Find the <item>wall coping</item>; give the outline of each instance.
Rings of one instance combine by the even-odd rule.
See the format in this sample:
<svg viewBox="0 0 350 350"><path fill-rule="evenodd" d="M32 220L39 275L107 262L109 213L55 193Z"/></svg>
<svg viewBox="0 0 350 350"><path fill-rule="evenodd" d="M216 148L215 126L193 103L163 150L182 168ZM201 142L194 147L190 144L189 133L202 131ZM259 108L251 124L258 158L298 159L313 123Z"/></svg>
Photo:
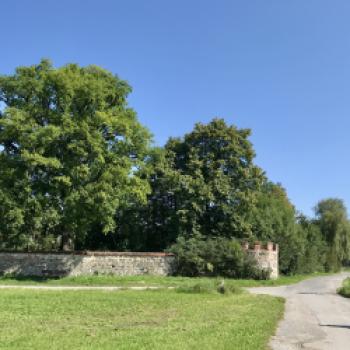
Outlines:
<svg viewBox="0 0 350 350"><path fill-rule="evenodd" d="M126 252L104 251L32 251L28 252L22 251L0 251L0 254L12 254L35 255L49 255L47 254L54 255L67 255L90 256L123 256L144 257L159 257L176 256L172 253L160 252Z"/></svg>
<svg viewBox="0 0 350 350"><path fill-rule="evenodd" d="M248 242L242 242L241 245L244 251L261 251L278 252L279 250L279 245L272 242L262 243L258 241L253 244L252 244Z"/></svg>

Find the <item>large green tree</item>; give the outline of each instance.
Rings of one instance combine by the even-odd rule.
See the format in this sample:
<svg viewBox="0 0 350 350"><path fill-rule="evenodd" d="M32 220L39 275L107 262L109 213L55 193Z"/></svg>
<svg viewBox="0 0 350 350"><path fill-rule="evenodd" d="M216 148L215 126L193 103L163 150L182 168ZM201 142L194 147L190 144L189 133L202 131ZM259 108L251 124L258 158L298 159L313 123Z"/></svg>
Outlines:
<svg viewBox="0 0 350 350"><path fill-rule="evenodd" d="M298 259L303 255L303 238L296 221L296 212L294 207L289 200L285 190L279 184L275 184L266 180L257 196L256 204L250 213L250 217L253 233L255 238L262 241L270 241L279 244L280 250L279 263L280 261L280 270L284 273L296 272L298 264Z"/></svg>
<svg viewBox="0 0 350 350"><path fill-rule="evenodd" d="M309 219L302 215L297 213L293 205L290 201L284 188L279 184L275 184L266 180L257 196L256 204L250 214L253 232L255 239L263 241L271 241L279 244L279 257L280 271L285 274L302 273L307 273L324 270L326 246L325 241L318 226L313 220Z"/></svg>
<svg viewBox="0 0 350 350"><path fill-rule="evenodd" d="M299 228L301 230L303 238L303 242L302 253L299 257L298 262L296 269L298 273L310 273L320 271L324 271L326 267L326 261L327 245L325 240L319 227L314 219L309 219L303 215L299 215L297 219Z"/></svg>
<svg viewBox="0 0 350 350"><path fill-rule="evenodd" d="M59 245L64 248L69 241L80 242L91 228L97 226L105 233L113 231L116 225L115 218L116 211L128 205L130 198L145 200L149 187L147 181L137 176L144 163L150 137L149 132L138 122L135 112L128 107L126 98L132 89L127 83L105 70L96 66L80 67L74 63L55 69L48 60L43 60L37 65L17 68L14 75L0 77L0 102L4 104L0 117L0 236L3 247L19 247L27 246L31 248L52 247Z"/></svg>
<svg viewBox="0 0 350 350"><path fill-rule="evenodd" d="M327 268L330 270L338 270L341 266L342 262L349 259L350 255L350 226L347 214L347 210L343 201L336 198L331 198L320 201L315 207L316 221L327 244Z"/></svg>
<svg viewBox="0 0 350 350"><path fill-rule="evenodd" d="M129 212L130 216L137 215L133 221L128 215L123 233L129 232L129 237L135 237L134 231L142 232L147 249L160 249L168 246L175 241L178 236L189 237L196 235L202 236L251 237L251 226L247 216L254 204L254 198L263 178L262 172L253 162L255 156L252 145L249 139L250 131L226 124L223 119L213 119L209 124L196 124L193 131L187 134L182 138L170 138L163 150L159 150L149 161L150 167L149 179L152 190L148 198L148 204L136 212ZM127 222L141 222L140 229Z"/></svg>
<svg viewBox="0 0 350 350"><path fill-rule="evenodd" d="M251 229L248 219L248 214L254 204L255 195L262 181L262 171L253 162L255 155L252 145L249 140L250 130L246 129L239 129L233 125L227 125L223 119L213 119L209 124L198 123L192 132L187 134L181 139L174 138L169 140L165 147L171 167L181 174L179 190L175 193L174 204L177 214L182 224L184 234L194 233L197 231L206 236L210 235L232 237L245 237L251 235Z"/></svg>

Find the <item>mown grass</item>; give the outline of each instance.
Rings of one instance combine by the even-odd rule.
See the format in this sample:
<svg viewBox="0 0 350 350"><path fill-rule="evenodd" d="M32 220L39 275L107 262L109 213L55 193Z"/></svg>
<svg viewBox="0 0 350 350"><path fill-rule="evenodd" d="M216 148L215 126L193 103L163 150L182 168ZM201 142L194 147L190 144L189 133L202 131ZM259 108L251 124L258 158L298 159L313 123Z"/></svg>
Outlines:
<svg viewBox="0 0 350 350"><path fill-rule="evenodd" d="M243 291L242 287L276 286L296 283L311 277L321 276L326 274L283 276L276 280L261 281L225 279L224 295L217 292L222 282L222 278L201 278L138 276L121 277L108 275L69 277L58 279L44 279L4 276L0 277L0 284L64 286L149 286L174 287L174 289L163 289L152 291L120 291L116 292L96 291L40 291L12 289L0 291L0 349L126 349L208 349L265 350L269 339L274 333L278 320L282 317L284 306L284 299L251 295Z"/></svg>
<svg viewBox="0 0 350 350"><path fill-rule="evenodd" d="M38 284L47 285L53 285L62 286L66 285L71 286L76 286L80 285L85 286L122 286L126 287L131 286L146 286L181 287L192 286L199 283L219 283L223 278L203 278L175 277L144 276L125 276L100 275L96 276L63 277L59 279L51 278L47 279L43 278L27 277L3 276L0 277L0 284L21 285L34 285ZM316 273L312 274L304 275L282 276L275 280L264 280L260 281L254 280L225 279L225 284L229 286L233 286L238 288L243 287L276 286L293 284L309 278L325 275L325 273Z"/></svg>
<svg viewBox="0 0 350 350"><path fill-rule="evenodd" d="M267 343L283 313L284 303L283 299L266 296L256 296L245 293L224 295L217 293L180 293L175 290L105 292L99 291L34 291L14 289L0 291L0 349L107 349L129 350L136 349L210 349L261 350L266 349Z"/></svg>
<svg viewBox="0 0 350 350"><path fill-rule="evenodd" d="M342 295L343 297L350 298L350 278L346 278L342 283L342 287L341 287L337 290L338 294Z"/></svg>

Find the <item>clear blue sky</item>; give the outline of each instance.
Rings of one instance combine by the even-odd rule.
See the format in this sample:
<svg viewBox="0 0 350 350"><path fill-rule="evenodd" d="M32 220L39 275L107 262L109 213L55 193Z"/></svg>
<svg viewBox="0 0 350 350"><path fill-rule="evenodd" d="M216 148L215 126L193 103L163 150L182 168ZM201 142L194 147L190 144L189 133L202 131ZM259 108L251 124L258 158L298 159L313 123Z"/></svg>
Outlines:
<svg viewBox="0 0 350 350"><path fill-rule="evenodd" d="M1 34L0 73L11 74L16 66L36 63L43 57L51 58L56 66L71 62L100 65L129 81L134 90L128 101L138 112L140 120L153 132L156 144L163 144L169 136L179 136L191 130L196 121L206 122L215 116L224 117L227 122L253 129L252 141L257 153L256 163L265 169L270 179L283 184L296 207L308 215L312 215L312 208L319 199L332 196L343 198L350 207L350 25L350 0L240 0L186 0L167 1L161 0L93 0L34 0L30 1L2 0L0 4Z"/></svg>

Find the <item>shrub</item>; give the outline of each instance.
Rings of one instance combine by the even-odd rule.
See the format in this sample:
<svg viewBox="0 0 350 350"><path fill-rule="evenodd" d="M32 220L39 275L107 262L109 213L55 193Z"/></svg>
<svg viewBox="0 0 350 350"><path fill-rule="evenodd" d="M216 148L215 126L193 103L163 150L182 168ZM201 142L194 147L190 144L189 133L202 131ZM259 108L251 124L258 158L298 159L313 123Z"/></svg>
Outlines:
<svg viewBox="0 0 350 350"><path fill-rule="evenodd" d="M205 293L213 293L217 291L216 289L216 285L215 281L201 281L194 284L193 283L182 285L176 288L176 291L179 293L200 294Z"/></svg>
<svg viewBox="0 0 350 350"><path fill-rule="evenodd" d="M337 290L338 294L342 295L343 297L350 298L350 278L346 278L343 282L341 287Z"/></svg>
<svg viewBox="0 0 350 350"><path fill-rule="evenodd" d="M242 250L241 246L237 240L224 238L211 238L205 239L198 237L187 239L180 237L174 245L169 250L176 255L178 267L177 272L180 275L193 277L198 276L221 276L233 278L244 278L265 279L269 278L269 272L259 269L256 261L253 257L249 256Z"/></svg>

